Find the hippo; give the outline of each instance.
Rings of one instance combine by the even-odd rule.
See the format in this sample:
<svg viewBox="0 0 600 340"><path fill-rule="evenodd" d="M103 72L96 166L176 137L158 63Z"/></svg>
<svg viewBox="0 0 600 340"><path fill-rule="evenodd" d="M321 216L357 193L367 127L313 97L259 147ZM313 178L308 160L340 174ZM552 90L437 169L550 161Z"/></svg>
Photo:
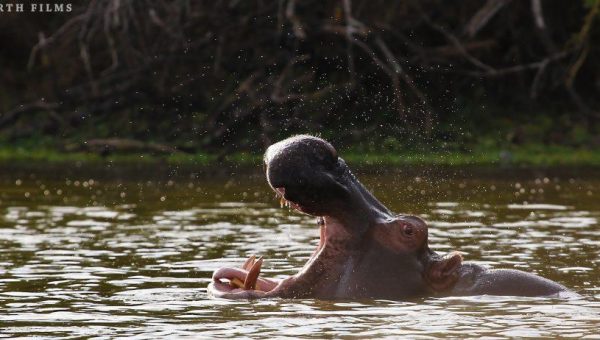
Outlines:
<svg viewBox="0 0 600 340"><path fill-rule="evenodd" d="M462 255L456 251L441 255L430 249L428 242L428 225L420 217L395 214L374 197L358 180L331 144L320 138L307 135L297 135L271 145L263 156L268 183L284 204L302 213L316 216L320 234L320 240L316 250L297 274L279 281L259 277L263 259L252 256L239 268L220 268L214 272L208 291L214 297L238 299L273 298L360 299L379 299L402 300L431 296L500 295L513 296L558 296L569 289L546 278L522 271L507 269L488 269L477 264L463 261Z"/></svg>

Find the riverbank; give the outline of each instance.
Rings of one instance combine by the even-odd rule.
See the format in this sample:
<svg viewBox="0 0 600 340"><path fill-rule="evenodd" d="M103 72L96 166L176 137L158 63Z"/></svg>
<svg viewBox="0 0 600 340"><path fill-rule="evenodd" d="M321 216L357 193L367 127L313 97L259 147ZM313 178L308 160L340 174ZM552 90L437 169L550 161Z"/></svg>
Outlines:
<svg viewBox="0 0 600 340"><path fill-rule="evenodd" d="M513 166L600 166L600 149L577 148L561 146L527 145L508 149L482 148L466 151L402 151L366 152L359 149L339 149L340 153L347 162L360 166L365 165L381 165L396 166L425 165L462 166L475 165L488 166L492 165ZM223 155L199 153L190 154L184 153L163 154L137 153L101 155L97 153L87 152L64 152L53 149L39 148L22 148L0 147L0 162L7 163L40 162L61 163L81 162L86 163L165 163L175 165L186 165L213 166L224 163L243 165L251 165L260 164L263 154L239 152Z"/></svg>

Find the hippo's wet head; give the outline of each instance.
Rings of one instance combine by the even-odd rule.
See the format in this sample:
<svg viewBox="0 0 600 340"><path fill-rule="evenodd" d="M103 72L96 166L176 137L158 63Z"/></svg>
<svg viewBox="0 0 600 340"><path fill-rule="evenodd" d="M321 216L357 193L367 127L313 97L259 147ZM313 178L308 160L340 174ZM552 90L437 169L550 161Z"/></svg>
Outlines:
<svg viewBox="0 0 600 340"><path fill-rule="evenodd" d="M266 175L269 184L281 199L282 203L302 212L316 216L328 216L343 222L343 226L350 231L364 231L365 219L386 218L390 212L371 195L353 175L343 159L339 157L335 148L329 143L321 138L304 135L299 135L284 140L270 146L265 153L264 160ZM351 230L356 226L358 230Z"/></svg>
<svg viewBox="0 0 600 340"><path fill-rule="evenodd" d="M282 199L282 203L290 206L302 212L318 216L342 213L341 212L349 202L349 182L350 173L344 161L338 157L337 152L333 146L320 138L309 136L296 136L274 144L267 149L264 158L266 176L270 186L275 190L278 196Z"/></svg>

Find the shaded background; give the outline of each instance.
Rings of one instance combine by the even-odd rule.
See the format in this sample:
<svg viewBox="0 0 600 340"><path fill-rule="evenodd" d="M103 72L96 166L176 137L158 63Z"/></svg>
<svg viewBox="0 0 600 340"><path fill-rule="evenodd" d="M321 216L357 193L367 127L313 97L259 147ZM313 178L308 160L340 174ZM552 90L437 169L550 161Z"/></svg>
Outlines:
<svg viewBox="0 0 600 340"><path fill-rule="evenodd" d="M598 17L600 1L502 0L448 2L440 1L380 1L376 0L308 1L135 1L101 0L73 4L71 13L1 13L0 141L6 146L40 146L69 151L89 147L97 139L120 138L115 143L151 143L157 150L211 153L261 150L273 141L297 132L317 133L340 145L357 145L366 150L430 149L467 151L477 145L496 147L527 144L558 145L595 149L599 147L600 94L599 39Z"/></svg>

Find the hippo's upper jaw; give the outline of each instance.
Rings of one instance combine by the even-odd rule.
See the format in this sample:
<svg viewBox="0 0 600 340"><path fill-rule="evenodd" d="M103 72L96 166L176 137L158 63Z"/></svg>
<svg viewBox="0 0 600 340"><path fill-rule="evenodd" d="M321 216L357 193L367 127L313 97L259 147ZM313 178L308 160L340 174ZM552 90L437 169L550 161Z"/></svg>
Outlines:
<svg viewBox="0 0 600 340"><path fill-rule="evenodd" d="M332 145L321 139L313 136L299 135L274 144L267 149L264 159L267 180L272 188L282 200L282 204L286 204L299 211L316 216L327 216L332 217L342 222L349 232L364 232L367 225L392 218L391 212L369 192L363 186L355 177Z"/></svg>

